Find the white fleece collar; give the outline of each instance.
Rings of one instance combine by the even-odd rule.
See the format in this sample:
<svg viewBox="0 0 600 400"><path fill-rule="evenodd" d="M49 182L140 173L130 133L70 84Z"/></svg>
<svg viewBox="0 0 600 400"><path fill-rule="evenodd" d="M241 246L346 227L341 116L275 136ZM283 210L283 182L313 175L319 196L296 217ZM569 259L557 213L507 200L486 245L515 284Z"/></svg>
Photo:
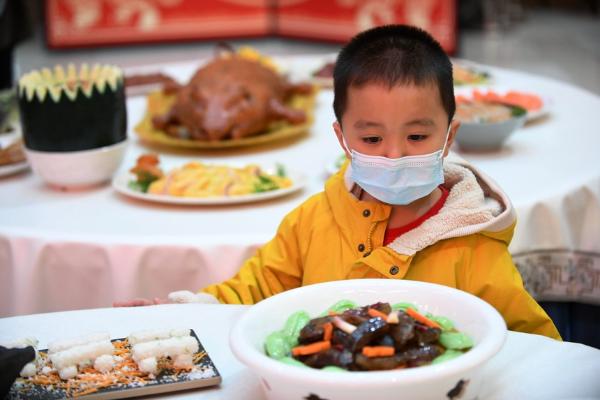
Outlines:
<svg viewBox="0 0 600 400"><path fill-rule="evenodd" d="M408 255L413 255L417 252L444 239L463 236L483 231L499 231L507 228L515 222L515 212L508 198L492 180L458 157L447 157L444 163L444 185L450 192L444 205L437 214L428 219L419 226L400 236L387 246L398 253ZM346 187L350 190L354 184L350 177L350 171L351 165L349 165L345 175Z"/></svg>

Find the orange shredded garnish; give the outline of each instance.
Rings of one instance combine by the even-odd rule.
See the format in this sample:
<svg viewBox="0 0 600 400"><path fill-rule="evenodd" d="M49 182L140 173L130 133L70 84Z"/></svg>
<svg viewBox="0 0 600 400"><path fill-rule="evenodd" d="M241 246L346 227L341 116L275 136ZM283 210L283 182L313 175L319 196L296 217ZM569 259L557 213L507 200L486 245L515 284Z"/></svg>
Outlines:
<svg viewBox="0 0 600 400"><path fill-rule="evenodd" d="M390 346L364 346L361 353L367 357L386 357L393 356L395 352L394 347Z"/></svg>
<svg viewBox="0 0 600 400"><path fill-rule="evenodd" d="M405 311L407 314L417 321L423 324L432 328L436 328L441 329L440 325L437 322L433 321L409 307Z"/></svg>
<svg viewBox="0 0 600 400"><path fill-rule="evenodd" d="M385 321L387 321L387 319L388 315L378 310L371 308L369 308L367 312L372 317L377 317L381 318Z"/></svg>
<svg viewBox="0 0 600 400"><path fill-rule="evenodd" d="M304 355L308 355L316 353L327 350L331 348L331 341L321 341L306 345L294 347L292 350L292 355L297 356Z"/></svg>
<svg viewBox="0 0 600 400"><path fill-rule="evenodd" d="M323 325L324 332L323 339L325 341L330 341L332 337L333 331L333 324L330 322L328 322Z"/></svg>

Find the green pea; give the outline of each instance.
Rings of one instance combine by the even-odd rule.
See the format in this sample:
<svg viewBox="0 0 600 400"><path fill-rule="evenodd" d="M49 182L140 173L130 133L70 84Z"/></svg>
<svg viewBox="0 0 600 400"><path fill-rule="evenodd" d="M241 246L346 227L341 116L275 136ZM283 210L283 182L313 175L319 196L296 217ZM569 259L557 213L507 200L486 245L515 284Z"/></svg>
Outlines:
<svg viewBox="0 0 600 400"><path fill-rule="evenodd" d="M336 313L341 313L349 309L356 308L357 304L354 302L350 300L340 300L334 304L330 307L323 313L320 315L327 315L329 311Z"/></svg>
<svg viewBox="0 0 600 400"><path fill-rule="evenodd" d="M348 372L348 371L342 368L336 366L330 365L332 366L326 366L322 368L323 371L338 372Z"/></svg>
<svg viewBox="0 0 600 400"><path fill-rule="evenodd" d="M432 362L432 364L438 364L455 358L463 354L463 352L455 350L447 350L441 355L435 358Z"/></svg>
<svg viewBox="0 0 600 400"><path fill-rule="evenodd" d="M446 317L440 316L430 316L429 318L438 323L440 326L443 332L445 332L450 331L454 329L454 325L453 321Z"/></svg>
<svg viewBox="0 0 600 400"><path fill-rule="evenodd" d="M290 338L292 346L297 345L297 339L303 327L310 321L310 317L307 312L303 311L299 311L294 313L287 319L283 329L282 328L282 333Z"/></svg>
<svg viewBox="0 0 600 400"><path fill-rule="evenodd" d="M474 343L472 338L465 334L461 332L442 332L439 339L440 342L446 349L459 350L467 349L473 347Z"/></svg>
<svg viewBox="0 0 600 400"><path fill-rule="evenodd" d="M289 355L291 351L291 347L288 337L281 332L277 331L270 334L266 339L265 343L265 347L267 354L271 357L276 359L280 359L284 357Z"/></svg>
<svg viewBox="0 0 600 400"><path fill-rule="evenodd" d="M401 310L405 311L408 308L412 308L413 310L418 312L419 310L413 303L405 302L400 302L402 303L397 303L392 305L392 310Z"/></svg>
<svg viewBox="0 0 600 400"><path fill-rule="evenodd" d="M308 366L301 362L291 357L286 357L288 356L279 359L279 361L289 365L307 368L309 368Z"/></svg>

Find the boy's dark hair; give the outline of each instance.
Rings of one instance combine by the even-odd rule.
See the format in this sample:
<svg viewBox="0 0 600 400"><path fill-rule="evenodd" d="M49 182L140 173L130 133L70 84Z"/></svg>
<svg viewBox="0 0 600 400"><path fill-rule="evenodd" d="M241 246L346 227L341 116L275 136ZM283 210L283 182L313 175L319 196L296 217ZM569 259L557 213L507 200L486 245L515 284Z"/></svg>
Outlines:
<svg viewBox="0 0 600 400"><path fill-rule="evenodd" d="M419 86L433 83L438 87L443 106L448 115L448 123L453 118L455 111L455 102L451 61L438 42L426 32L418 28L405 25L388 25L378 27L359 33L342 49L337 58L334 70L334 99L333 106L335 115L339 124L346 109L348 88L352 86L359 87L368 83L379 83L391 88L397 85L412 84Z"/></svg>

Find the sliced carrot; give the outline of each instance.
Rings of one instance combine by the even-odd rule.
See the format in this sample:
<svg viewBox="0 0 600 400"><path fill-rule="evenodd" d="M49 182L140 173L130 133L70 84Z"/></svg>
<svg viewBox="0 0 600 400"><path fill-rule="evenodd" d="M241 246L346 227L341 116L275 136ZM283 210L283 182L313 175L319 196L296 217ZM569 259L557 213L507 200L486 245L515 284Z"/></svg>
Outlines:
<svg viewBox="0 0 600 400"><path fill-rule="evenodd" d="M388 357L394 355L395 351L395 348L391 346L364 346L361 353L367 357Z"/></svg>
<svg viewBox="0 0 600 400"><path fill-rule="evenodd" d="M497 93L491 90L484 95L484 100L488 102L495 103L499 103L503 102L503 97Z"/></svg>
<svg viewBox="0 0 600 400"><path fill-rule="evenodd" d="M385 321L387 321L387 319L388 315L382 312L372 308L369 308L367 312L372 317L377 317L381 318Z"/></svg>
<svg viewBox="0 0 600 400"><path fill-rule="evenodd" d="M526 109L531 111L541 109L543 105L542 99L538 95L514 91L510 91L505 94L504 99L505 102L514 105L520 106Z"/></svg>
<svg viewBox="0 0 600 400"><path fill-rule="evenodd" d="M316 353L327 350L331 348L331 341L320 341L306 345L294 347L292 350L292 355L297 356L304 355L308 355Z"/></svg>
<svg viewBox="0 0 600 400"><path fill-rule="evenodd" d="M332 337L333 331L333 324L330 322L328 322L323 325L324 332L323 339L325 341L330 341Z"/></svg>
<svg viewBox="0 0 600 400"><path fill-rule="evenodd" d="M473 99L477 101L485 101L485 95L480 91L476 89L472 92Z"/></svg>
<svg viewBox="0 0 600 400"><path fill-rule="evenodd" d="M329 310L328 313L329 316L334 316L338 315L337 313L331 310Z"/></svg>
<svg viewBox="0 0 600 400"><path fill-rule="evenodd" d="M405 311L407 314L417 321L423 324L432 328L436 328L441 329L440 325L437 322L433 321L421 314L411 308L407 308Z"/></svg>
<svg viewBox="0 0 600 400"><path fill-rule="evenodd" d="M461 95L457 95L456 94L455 99L456 104L470 103L472 101L465 96Z"/></svg>

